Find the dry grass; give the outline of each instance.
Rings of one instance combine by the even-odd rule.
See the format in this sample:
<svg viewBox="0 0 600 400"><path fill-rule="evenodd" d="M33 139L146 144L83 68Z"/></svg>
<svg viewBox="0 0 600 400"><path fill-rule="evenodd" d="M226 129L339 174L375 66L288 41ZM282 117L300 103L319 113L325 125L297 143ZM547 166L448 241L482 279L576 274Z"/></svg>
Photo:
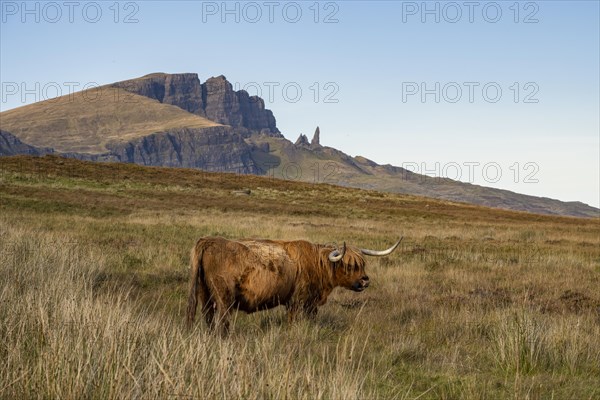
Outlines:
<svg viewBox="0 0 600 400"><path fill-rule="evenodd" d="M199 327L192 332L184 330L178 315L165 312L159 299L149 304L134 299L129 290L118 288L98 293L97 287L102 279L101 271L108 266L107 257L96 249L70 244L67 238L60 235L32 235L27 230L16 229L4 234L3 249L1 308L3 346L1 350L2 385L0 392L3 398L247 398L353 398L364 391L364 379L360 359L365 350L360 338L348 332L330 347L325 347L316 352L307 352L306 348L319 342L323 332L307 323L300 323L291 329L277 322L251 328L252 336L237 334L227 340L220 340Z"/></svg>
<svg viewBox="0 0 600 400"><path fill-rule="evenodd" d="M39 147L51 147L60 152L74 152L95 154L107 152L106 144L112 141L125 142L154 133L180 128L201 128L220 125L207 119L187 112L175 106L160 103L156 100L128 92L114 87L103 86L40 102L3 112L0 128L17 136L25 143Z"/></svg>
<svg viewBox="0 0 600 400"><path fill-rule="evenodd" d="M0 337L0 398L202 398L473 399L490 398L537 399L592 399L600 396L600 299L597 288L600 280L600 227L597 220L537 216L403 196L258 178L122 165L101 165L49 157L39 158L0 158ZM288 325L282 309L248 315L237 313L231 336L225 339L212 336L200 322L192 332L184 330L188 252L196 238L205 234L232 237L306 238L318 242L343 241L371 248L388 246L402 232L405 236L402 249L385 259L371 259L367 267L373 286L359 294L338 289L315 320ZM232 189L251 188L251 196L231 196Z"/></svg>

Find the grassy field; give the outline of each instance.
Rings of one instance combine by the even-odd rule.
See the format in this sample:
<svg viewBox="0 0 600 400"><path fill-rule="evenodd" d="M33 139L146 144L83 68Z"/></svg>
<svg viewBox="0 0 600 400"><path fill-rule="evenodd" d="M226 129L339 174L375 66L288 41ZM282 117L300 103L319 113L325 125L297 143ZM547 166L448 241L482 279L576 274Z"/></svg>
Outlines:
<svg viewBox="0 0 600 400"><path fill-rule="evenodd" d="M206 398L285 399L598 399L600 392L600 221L517 213L414 197L265 178L119 164L95 164L53 157L0 157L0 398L146 398L179 399ZM192 331L185 330L188 254L196 239L206 234L230 238L255 237L346 243L363 247L386 248L404 234L403 246L389 257L368 259L371 287L361 294L337 289L314 321L302 320L289 326L283 308L251 315L237 313L229 338L214 337L200 321ZM251 195L239 195L240 189L251 189Z"/></svg>

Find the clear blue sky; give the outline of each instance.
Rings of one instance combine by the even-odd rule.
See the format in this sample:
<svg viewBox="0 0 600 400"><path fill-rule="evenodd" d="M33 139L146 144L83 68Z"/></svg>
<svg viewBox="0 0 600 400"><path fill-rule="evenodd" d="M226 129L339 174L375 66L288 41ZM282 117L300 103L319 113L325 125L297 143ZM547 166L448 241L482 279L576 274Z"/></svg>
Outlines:
<svg viewBox="0 0 600 400"><path fill-rule="evenodd" d="M72 7L61 2L26 2L1 0L1 74L3 111L55 95L57 84L65 95L70 82L103 84L156 72L197 72L202 80L222 74L235 84L266 99L267 107L273 110L282 133L293 141L301 132L310 136L317 125L321 126L321 142L353 154L431 174L443 174L466 181L525 193L600 206L599 1L477 2L427 2L424 9L422 2L362 1L314 2L239 2L165 1L105 2L76 1ZM33 92L23 97L22 83Z"/></svg>

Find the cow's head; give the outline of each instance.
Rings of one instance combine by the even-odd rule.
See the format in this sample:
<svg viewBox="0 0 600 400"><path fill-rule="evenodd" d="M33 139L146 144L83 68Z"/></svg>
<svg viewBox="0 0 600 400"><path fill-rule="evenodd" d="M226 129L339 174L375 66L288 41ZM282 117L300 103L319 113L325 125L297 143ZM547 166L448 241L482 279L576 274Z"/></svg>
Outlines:
<svg viewBox="0 0 600 400"><path fill-rule="evenodd" d="M333 250L328 254L328 259L333 268L333 278L335 284L357 292L360 292L369 286L369 278L365 272L365 263L364 255L375 256L384 256L388 255L396 249L403 238L399 238L401 239L388 249L381 251L348 247L344 244L342 248Z"/></svg>

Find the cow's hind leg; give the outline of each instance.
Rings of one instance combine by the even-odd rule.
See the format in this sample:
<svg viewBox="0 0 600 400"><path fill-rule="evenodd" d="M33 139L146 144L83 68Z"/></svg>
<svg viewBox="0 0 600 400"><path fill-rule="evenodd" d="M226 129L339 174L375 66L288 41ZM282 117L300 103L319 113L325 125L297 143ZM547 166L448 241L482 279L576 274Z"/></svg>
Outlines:
<svg viewBox="0 0 600 400"><path fill-rule="evenodd" d="M212 302L209 302L204 305L202 310L206 323L209 328L212 328L214 323L215 309L216 305Z"/></svg>
<svg viewBox="0 0 600 400"><path fill-rule="evenodd" d="M230 312L232 308L232 304L229 302L220 302L216 306L216 311L211 318L214 320L212 325L214 329L220 332L222 336L226 336L229 332L230 326Z"/></svg>
<svg viewBox="0 0 600 400"><path fill-rule="evenodd" d="M216 305L211 296L207 287L206 290L202 290L199 295L202 306L201 311L209 328L213 328L214 322L215 313Z"/></svg>
<svg viewBox="0 0 600 400"><path fill-rule="evenodd" d="M204 279L203 273L198 278L196 289L196 303L200 305L201 309L200 310L209 328L212 328L214 323L214 318L216 305L213 299L213 296L210 289Z"/></svg>
<svg viewBox="0 0 600 400"><path fill-rule="evenodd" d="M215 283L209 285L211 289L211 292L215 294L206 305L211 304L207 309L206 319L214 330L219 330L223 336L227 335L229 331L229 325L230 313L233 306L234 300L233 292L225 284L213 284Z"/></svg>

